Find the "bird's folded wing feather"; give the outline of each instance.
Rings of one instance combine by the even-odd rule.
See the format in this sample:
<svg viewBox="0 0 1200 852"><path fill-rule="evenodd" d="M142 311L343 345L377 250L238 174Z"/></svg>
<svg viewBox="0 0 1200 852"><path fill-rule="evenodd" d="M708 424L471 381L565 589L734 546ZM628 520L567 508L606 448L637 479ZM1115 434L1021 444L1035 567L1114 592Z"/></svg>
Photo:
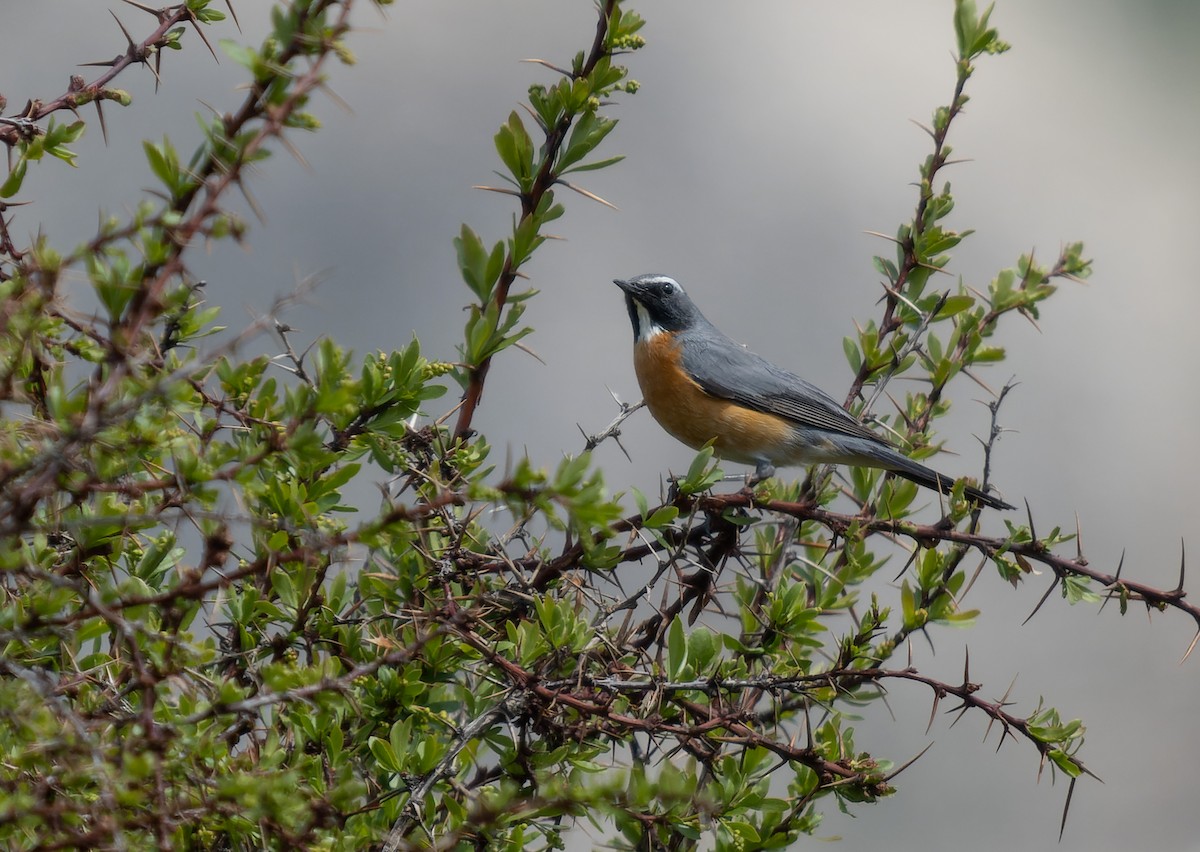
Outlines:
<svg viewBox="0 0 1200 852"><path fill-rule="evenodd" d="M863 426L829 395L816 386L793 374L780 368L721 334L713 329L700 340L689 340L683 348L682 367L709 394L736 402L749 408L782 417L802 427L825 429L844 434L865 438L886 445L891 443Z"/></svg>

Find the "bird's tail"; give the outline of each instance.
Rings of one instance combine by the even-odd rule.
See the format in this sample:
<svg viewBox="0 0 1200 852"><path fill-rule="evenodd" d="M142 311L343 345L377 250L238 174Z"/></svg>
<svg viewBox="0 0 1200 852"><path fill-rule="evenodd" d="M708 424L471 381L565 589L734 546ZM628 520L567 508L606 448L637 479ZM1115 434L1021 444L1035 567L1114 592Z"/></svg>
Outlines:
<svg viewBox="0 0 1200 852"><path fill-rule="evenodd" d="M861 455L870 457L871 465L891 471L902 477L925 487L947 494L951 492L955 483L955 478L937 472L905 456L885 445L855 441L855 447ZM1012 510L1016 507L991 494L968 484L964 489L964 496L978 504L999 510Z"/></svg>
<svg viewBox="0 0 1200 852"><path fill-rule="evenodd" d="M949 494L955 483L955 479L937 472L905 457L906 464L888 468L898 475L925 487L937 490L944 494ZM965 496L978 504L999 510L1013 510L1014 506L985 491L971 485L966 485L963 490Z"/></svg>

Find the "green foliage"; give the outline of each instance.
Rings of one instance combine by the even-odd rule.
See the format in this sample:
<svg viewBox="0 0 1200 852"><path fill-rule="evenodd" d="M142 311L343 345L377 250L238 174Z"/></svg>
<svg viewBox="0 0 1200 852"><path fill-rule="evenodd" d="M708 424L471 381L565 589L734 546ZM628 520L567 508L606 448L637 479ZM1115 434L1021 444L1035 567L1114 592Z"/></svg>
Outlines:
<svg viewBox="0 0 1200 852"><path fill-rule="evenodd" d="M616 127L617 121L598 113L604 101L619 92L636 92L636 84L626 79L628 69L611 61L618 50L636 50L644 43L636 34L644 23L637 14L620 8L620 3L609 0L598 7L605 23L604 39L587 54L576 54L569 70L541 62L560 75L553 85L534 84L529 90L529 110L544 141L538 145L515 109L496 134L493 142L505 171L496 173L513 188L481 187L519 198L521 213L514 215L510 236L486 249L481 238L465 223L454 243L462 276L478 301L472 304L459 354L463 365L454 376L467 392L455 430L456 439L466 438L493 357L517 343L532 330L518 325L531 291L514 294L510 290L520 270L545 239L541 230L564 213L564 207L556 201L552 188L559 184L596 200L603 200L563 179L567 173L597 170L621 161L619 156L582 163Z"/></svg>
<svg viewBox="0 0 1200 852"><path fill-rule="evenodd" d="M1014 584L1040 562L1070 602L1098 601L1101 587L1157 607L1187 607L1179 596L1104 576L1052 551L1073 537L1010 522L1003 538L981 536L960 482L936 525L917 520L929 494L872 470L847 471L844 488L819 469L804 484L765 482L753 492L712 493L723 474L706 447L663 500L610 493L590 454L566 455L552 472L519 458L501 472L471 421L492 361L530 333L521 317L534 292L511 287L564 208L553 194L569 175L612 166L610 101L638 88L615 58L643 46L640 17L615 0L598 4L602 36L529 92L528 113L512 111L493 138L506 186L518 207L508 235L490 244L465 223L452 243L471 304L455 364L429 359L430 340L360 357L325 339L297 355L282 324L280 357L243 357L239 343L269 326L256 325L225 346L205 342L222 328L188 269L189 251L205 239L245 239L248 228L223 205L284 134L319 127L305 111L329 57L348 63L349 0L309 0L273 6L270 35L258 48L222 41L223 50L247 72L250 90L240 108L201 122L203 141L185 161L168 138L142 146L159 189L124 217L105 217L90 241L64 254L41 236L20 251L0 218L0 652L0 841L5 847L360 848L561 848L563 829L587 819L616 848L782 849L819 829L823 805L854 809L895 793L892 762L857 750L851 712L901 685L955 698L1073 779L1086 772L1078 754L1084 727L1041 704L1025 719L978 697L978 683L940 683L894 657L914 632L969 626L978 612L962 608L975 551ZM856 377L849 398L877 400L893 377L923 380L881 423L919 459L938 451L933 422L949 409L949 384L1005 357L995 338L1006 316L1035 318L1060 281L1088 275L1081 245L1069 244L1049 267L1026 255L985 287L933 285L968 231L951 231L946 137L978 57L1006 50L985 14L959 0L953 21L959 49L953 101L935 112L913 218L896 231L896 256L874 258L888 291L882 313L843 343ZM48 154L68 162L85 122L55 123L51 111L129 97L119 90L88 85L1 130L13 156L0 196L24 190L28 164ZM185 33L225 18L208 0L165 9L156 34L113 63L115 71L183 47ZM103 315L88 323L69 310L58 283L68 274L87 281ZM891 602L879 588L892 561L903 562ZM378 506L354 505L364 483L383 485ZM451 377L464 398L433 412Z"/></svg>

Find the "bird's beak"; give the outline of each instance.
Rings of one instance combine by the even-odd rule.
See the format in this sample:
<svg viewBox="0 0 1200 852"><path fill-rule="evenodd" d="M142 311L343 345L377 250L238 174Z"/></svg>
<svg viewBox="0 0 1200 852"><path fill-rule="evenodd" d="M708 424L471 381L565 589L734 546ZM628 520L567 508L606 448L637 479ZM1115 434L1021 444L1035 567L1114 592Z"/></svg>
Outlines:
<svg viewBox="0 0 1200 852"><path fill-rule="evenodd" d="M623 290L627 295L633 295L634 288L631 282L619 279L614 279L613 283Z"/></svg>

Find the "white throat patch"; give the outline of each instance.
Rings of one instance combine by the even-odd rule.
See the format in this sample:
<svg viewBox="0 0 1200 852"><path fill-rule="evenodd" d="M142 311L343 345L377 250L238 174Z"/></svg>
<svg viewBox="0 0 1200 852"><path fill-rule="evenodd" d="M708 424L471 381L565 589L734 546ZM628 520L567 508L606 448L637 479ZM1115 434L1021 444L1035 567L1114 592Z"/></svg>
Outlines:
<svg viewBox="0 0 1200 852"><path fill-rule="evenodd" d="M634 303L638 317L638 342L645 342L664 332L664 328L653 320L644 305L638 300L634 298Z"/></svg>

